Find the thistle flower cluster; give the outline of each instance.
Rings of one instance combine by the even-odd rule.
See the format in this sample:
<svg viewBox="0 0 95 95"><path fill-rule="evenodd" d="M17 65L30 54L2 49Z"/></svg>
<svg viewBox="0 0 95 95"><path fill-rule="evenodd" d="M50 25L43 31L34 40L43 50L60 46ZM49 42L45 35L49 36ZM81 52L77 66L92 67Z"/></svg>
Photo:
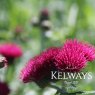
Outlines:
<svg viewBox="0 0 95 95"><path fill-rule="evenodd" d="M26 83L26 82L35 81L43 80L49 78L50 78L51 74L51 71L56 71L73 72L78 72L82 70L87 64L87 61L91 61L95 60L95 50L94 46L91 45L86 43L80 42L76 40L67 40L64 45L65 46L59 47L57 47L51 48L43 52L39 55L29 60L29 61L26 65L22 70L20 76L21 80Z"/></svg>

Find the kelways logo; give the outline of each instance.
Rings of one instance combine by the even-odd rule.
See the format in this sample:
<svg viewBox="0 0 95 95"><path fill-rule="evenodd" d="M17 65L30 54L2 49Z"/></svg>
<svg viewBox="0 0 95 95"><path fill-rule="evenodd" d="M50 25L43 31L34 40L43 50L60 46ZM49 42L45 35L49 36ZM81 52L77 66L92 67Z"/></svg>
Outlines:
<svg viewBox="0 0 95 95"><path fill-rule="evenodd" d="M55 71L51 71L51 79L57 79L55 80L60 79L66 79L64 80L69 79L92 79L92 73L90 72L77 72L79 73L75 72L73 73L67 72L63 72Z"/></svg>

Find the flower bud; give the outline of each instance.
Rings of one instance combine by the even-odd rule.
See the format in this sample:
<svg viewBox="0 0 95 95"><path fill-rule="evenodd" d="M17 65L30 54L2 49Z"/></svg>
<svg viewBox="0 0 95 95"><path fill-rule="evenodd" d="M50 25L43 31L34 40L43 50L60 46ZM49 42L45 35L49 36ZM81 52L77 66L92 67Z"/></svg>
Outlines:
<svg viewBox="0 0 95 95"><path fill-rule="evenodd" d="M7 62L6 58L0 55L0 68L2 68L6 66L7 66Z"/></svg>
<svg viewBox="0 0 95 95"><path fill-rule="evenodd" d="M41 23L41 27L46 30L50 30L51 26L51 22L49 20L45 20Z"/></svg>
<svg viewBox="0 0 95 95"><path fill-rule="evenodd" d="M40 25L39 24L39 21L37 17L33 17L31 21L31 25L36 26Z"/></svg>
<svg viewBox="0 0 95 95"><path fill-rule="evenodd" d="M49 20L49 13L47 9L43 9L40 14L40 24L45 20Z"/></svg>
<svg viewBox="0 0 95 95"><path fill-rule="evenodd" d="M22 32L23 30L24 29L20 26L17 26L15 29L15 33L18 34Z"/></svg>

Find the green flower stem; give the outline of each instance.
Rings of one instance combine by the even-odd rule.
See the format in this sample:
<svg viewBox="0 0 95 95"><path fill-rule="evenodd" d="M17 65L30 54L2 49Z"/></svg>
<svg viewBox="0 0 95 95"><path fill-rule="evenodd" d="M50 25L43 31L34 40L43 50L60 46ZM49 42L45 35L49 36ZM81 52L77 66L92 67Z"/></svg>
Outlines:
<svg viewBox="0 0 95 95"><path fill-rule="evenodd" d="M58 92L54 95L58 95L57 94L59 95L60 92L60 95L72 95L83 94L81 95L88 94L94 94L95 92L95 91L76 91L78 92L69 93L59 87L55 85L50 84L49 86L52 88L56 89L57 91Z"/></svg>
<svg viewBox="0 0 95 95"><path fill-rule="evenodd" d="M42 52L45 48L45 38L46 40L45 36L45 32L42 28L41 31L41 50Z"/></svg>
<svg viewBox="0 0 95 95"><path fill-rule="evenodd" d="M14 76L14 71L15 67L13 66L9 66L6 72L6 81L11 82L13 80Z"/></svg>
<svg viewBox="0 0 95 95"><path fill-rule="evenodd" d="M13 63L15 63L14 59L10 59L12 60L9 60L9 65L6 71L6 78L5 78L7 82L11 82L13 79L15 75L15 64Z"/></svg>
<svg viewBox="0 0 95 95"><path fill-rule="evenodd" d="M67 94L67 92L66 92L62 89L58 87L55 85L50 84L49 86L52 88L56 89L58 93L65 94Z"/></svg>
<svg viewBox="0 0 95 95"><path fill-rule="evenodd" d="M85 94L95 94L95 91L84 91L82 94L84 95Z"/></svg>
<svg viewBox="0 0 95 95"><path fill-rule="evenodd" d="M95 91L77 91L79 92L69 93L66 95L72 95L83 94L81 95L88 94L94 94L95 92Z"/></svg>

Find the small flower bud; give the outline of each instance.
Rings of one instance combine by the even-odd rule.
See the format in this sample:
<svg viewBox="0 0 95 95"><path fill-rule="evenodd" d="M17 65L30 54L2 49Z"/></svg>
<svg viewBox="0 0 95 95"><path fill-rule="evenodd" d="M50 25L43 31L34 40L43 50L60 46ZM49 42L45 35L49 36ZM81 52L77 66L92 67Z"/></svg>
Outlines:
<svg viewBox="0 0 95 95"><path fill-rule="evenodd" d="M51 22L49 20L45 20L41 23L41 27L46 30L49 30L51 27Z"/></svg>
<svg viewBox="0 0 95 95"><path fill-rule="evenodd" d="M2 67L7 66L7 62L6 58L0 55L0 68L4 68Z"/></svg>
<svg viewBox="0 0 95 95"><path fill-rule="evenodd" d="M31 21L31 24L34 26L38 26L39 25L39 21L37 17L33 17Z"/></svg>
<svg viewBox="0 0 95 95"><path fill-rule="evenodd" d="M17 26L15 29L15 33L18 34L22 32L23 30L24 29L20 26Z"/></svg>
<svg viewBox="0 0 95 95"><path fill-rule="evenodd" d="M47 9L43 9L40 14L40 23L42 23L42 21L47 20L49 20L49 13Z"/></svg>

